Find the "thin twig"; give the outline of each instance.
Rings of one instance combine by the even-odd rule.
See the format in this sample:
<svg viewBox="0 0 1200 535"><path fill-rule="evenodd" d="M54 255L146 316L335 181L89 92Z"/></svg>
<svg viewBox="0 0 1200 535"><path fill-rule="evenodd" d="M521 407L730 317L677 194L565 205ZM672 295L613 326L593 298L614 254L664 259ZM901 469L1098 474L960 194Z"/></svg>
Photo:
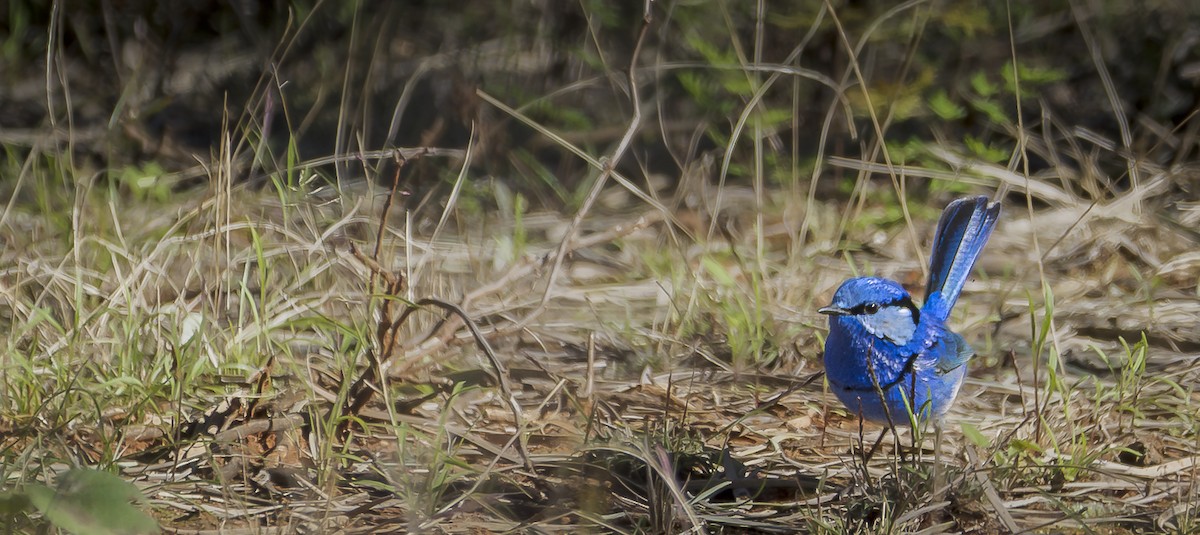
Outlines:
<svg viewBox="0 0 1200 535"><path fill-rule="evenodd" d="M633 115L625 133L609 158L603 162L602 170L564 235L554 256L552 266L547 276L545 290L539 304L518 321L517 325L524 326L545 309L552 298L556 281L561 271L561 267L566 254L572 247L578 228L607 183L617 164L629 147L642 119L641 105L636 74L636 65L644 40L653 21L651 8L652 0L646 0L642 25L635 43L627 73L630 97L633 109Z"/></svg>
<svg viewBox="0 0 1200 535"><path fill-rule="evenodd" d="M477 345L487 358L494 369L500 389L513 414L516 436L515 444L527 468L531 474L536 472L526 448L526 438L523 434L524 426L523 413L511 387L511 382L507 370L498 358L492 348L475 323L465 311L457 305L434 298L425 298L416 303L420 306L433 305L456 315L471 333Z"/></svg>

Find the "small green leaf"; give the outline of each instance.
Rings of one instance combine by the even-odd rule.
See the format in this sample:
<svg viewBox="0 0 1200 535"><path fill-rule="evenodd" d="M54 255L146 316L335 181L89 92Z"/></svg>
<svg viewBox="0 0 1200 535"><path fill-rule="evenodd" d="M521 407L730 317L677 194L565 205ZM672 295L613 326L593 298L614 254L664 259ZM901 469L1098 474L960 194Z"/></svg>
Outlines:
<svg viewBox="0 0 1200 535"><path fill-rule="evenodd" d="M724 266L711 257L706 256L702 260L702 264L707 272L721 285L727 287L734 287L736 283L733 277Z"/></svg>
<svg viewBox="0 0 1200 535"><path fill-rule="evenodd" d="M1040 454L1043 453L1043 449L1034 442L1022 439L1013 439L1010 443L1010 448L1023 452Z"/></svg>
<svg viewBox="0 0 1200 535"><path fill-rule="evenodd" d="M1000 163L1006 161L1009 157L1009 151L1003 148L993 146L973 136L968 135L964 137L964 143L971 152L982 160L994 163Z"/></svg>
<svg viewBox="0 0 1200 535"><path fill-rule="evenodd" d="M60 476L57 488L53 490L43 485L30 485L25 488L25 493L30 501L54 526L75 534L99 535L134 535L159 533L159 527L155 520L133 506L133 502L141 500L141 493L136 487L117 476L106 472L88 469L72 469Z"/></svg>
<svg viewBox="0 0 1200 535"><path fill-rule="evenodd" d="M944 90L938 90L929 100L929 108L939 117L944 120L954 120L964 118L967 112L964 107L952 101Z"/></svg>
<svg viewBox="0 0 1200 535"><path fill-rule="evenodd" d="M990 441L987 439L977 427L969 423L963 422L961 425L962 432L972 443L982 448L989 448L991 445Z"/></svg>
<svg viewBox="0 0 1200 535"><path fill-rule="evenodd" d="M981 99L972 99L970 102L972 107L978 111L986 115L991 122L1002 125L1010 124L1011 122L1001 106L994 101Z"/></svg>
<svg viewBox="0 0 1200 535"><path fill-rule="evenodd" d="M1005 84L1005 89L1010 93L1016 93L1018 79L1023 88L1038 86L1060 81L1065 79L1067 75L1063 70L1018 63L1015 68L1010 60L1000 71ZM1033 96L1033 92L1023 89L1021 97Z"/></svg>
<svg viewBox="0 0 1200 535"><path fill-rule="evenodd" d="M978 72L974 75L973 75L970 82L972 87L978 95L985 98L993 96L998 91L998 87L988 80L987 76L982 72Z"/></svg>

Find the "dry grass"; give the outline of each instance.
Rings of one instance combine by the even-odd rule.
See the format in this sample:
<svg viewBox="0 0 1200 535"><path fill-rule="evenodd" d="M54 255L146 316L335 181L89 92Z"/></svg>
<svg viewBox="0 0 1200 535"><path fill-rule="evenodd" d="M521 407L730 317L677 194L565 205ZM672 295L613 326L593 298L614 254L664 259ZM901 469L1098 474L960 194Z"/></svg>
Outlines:
<svg viewBox="0 0 1200 535"><path fill-rule="evenodd" d="M242 188L211 192L193 205L163 206L157 227L144 222L145 210L77 204L80 241L69 251L19 241L46 233L47 220L8 221L10 247L3 279L6 324L3 451L9 485L50 478L69 465L110 466L141 486L161 523L178 530L372 532L385 525L401 531L610 530L807 531L1190 530L1196 468L1195 321L1200 315L1187 205L1166 206L1188 170L1148 170L1141 190L1094 202L1049 202L1028 214L1011 204L953 321L981 352L941 436L896 437L865 467L857 454L879 431L851 420L813 380L823 327L813 311L851 271L839 257L838 204L817 201L806 241L796 241L796 220L775 206L763 211L767 249L754 265L753 241L737 234L707 242L667 229L687 213L594 213L585 220L554 288L544 286L563 219L552 212L523 217L524 250L512 250L513 220L490 215L439 228L396 208L377 263L410 283L396 297L369 293L371 269L350 252L354 242L369 250L384 195L368 182L348 186L325 203L299 202ZM469 331L426 306L398 329L398 342L374 397L349 421L343 401L380 346L373 326L387 302L402 307L425 296L459 304L495 350L521 410L516 420ZM921 279L912 251L929 243L933 207L915 218L919 243L901 229L862 228L841 238L871 249L850 255L868 271L906 281ZM761 292L765 360L731 354L737 315L756 267L766 267ZM733 220L756 216L732 201L722 211ZM205 413L220 401L234 404L222 414ZM754 194L727 186L725 200ZM86 238L100 228L121 240ZM345 440L335 431L341 423L354 429Z"/></svg>
<svg viewBox="0 0 1200 535"><path fill-rule="evenodd" d="M1194 198L1198 167L1136 158L1130 147L1082 129L1041 131L1019 123L1009 132L1018 147L1008 165L981 163L955 142L927 147L932 164L894 163L881 142L863 142L871 161L817 155L812 177L776 185L763 178L764 143L691 162L670 189L637 184L614 166L643 125L639 101L607 154L592 154L487 93L483 100L585 162L595 177L572 210L524 210L508 179L485 182L470 166L476 150L406 150L407 159L457 177L448 196L407 199L363 164L365 178L312 180L329 159L298 162L258 183L239 182L257 149L230 133L211 161L191 172L208 183L155 201L115 194L82 173L59 143L35 144L12 171L11 199L0 220L0 325L6 328L0 364L0 490L53 481L72 466L100 467L135 483L148 498L147 509L167 531L179 533L573 532L666 533L1197 532L1200 315L1200 203ZM951 321L979 352L959 400L940 428L886 433L881 452L863 461L881 429L851 418L823 388L818 361L826 325L815 312L846 277L870 272L919 288L937 214L948 200L965 193L993 193L1005 203L1002 219ZM877 116L850 39L842 32L849 65L829 116L855 98L865 101L876 140L887 136L891 116ZM733 129L752 141L772 138L755 116L753 97ZM1178 127L1155 129L1163 147L1189 144ZM41 517L11 514L6 529L35 529ZM732 164L759 170L747 181L726 180ZM394 156L383 151L334 158L343 163ZM45 193L66 184L75 188L67 201ZM758 98L777 79L755 79ZM621 81L639 87L637 69L629 69ZM1031 173L1029 160L1050 162Z"/></svg>

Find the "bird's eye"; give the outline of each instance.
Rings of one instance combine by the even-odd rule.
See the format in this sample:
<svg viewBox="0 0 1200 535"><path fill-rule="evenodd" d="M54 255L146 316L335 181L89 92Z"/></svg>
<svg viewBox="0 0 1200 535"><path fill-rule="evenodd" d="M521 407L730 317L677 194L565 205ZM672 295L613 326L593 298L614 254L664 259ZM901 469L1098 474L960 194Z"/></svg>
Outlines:
<svg viewBox="0 0 1200 535"><path fill-rule="evenodd" d="M875 303L868 303L864 305L864 311L868 314L873 314L877 313L880 309L879 305Z"/></svg>

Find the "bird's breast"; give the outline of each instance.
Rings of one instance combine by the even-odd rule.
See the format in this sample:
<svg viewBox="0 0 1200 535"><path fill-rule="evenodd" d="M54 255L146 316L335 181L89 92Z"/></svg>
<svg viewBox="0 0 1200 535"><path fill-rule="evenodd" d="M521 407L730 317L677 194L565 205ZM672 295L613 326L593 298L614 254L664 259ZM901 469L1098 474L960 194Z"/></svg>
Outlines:
<svg viewBox="0 0 1200 535"><path fill-rule="evenodd" d="M876 384L884 385L896 382L904 372L907 367L911 367L915 352L872 334L862 327L853 324L839 325L835 322L827 339L825 356L826 372L831 384L839 388L856 389L873 389ZM905 345L911 346L916 339Z"/></svg>

